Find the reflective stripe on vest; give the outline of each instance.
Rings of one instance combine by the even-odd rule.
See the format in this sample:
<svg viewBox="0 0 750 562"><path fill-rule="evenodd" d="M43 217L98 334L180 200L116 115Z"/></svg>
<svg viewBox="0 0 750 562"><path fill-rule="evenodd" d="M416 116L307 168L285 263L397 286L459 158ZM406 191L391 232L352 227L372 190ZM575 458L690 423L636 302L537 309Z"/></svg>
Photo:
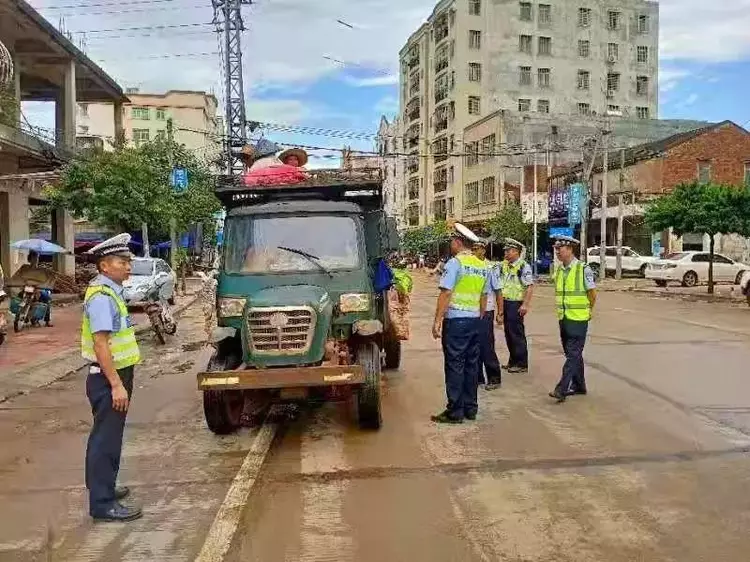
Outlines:
<svg viewBox="0 0 750 562"><path fill-rule="evenodd" d="M458 280L452 292L450 306L453 309L479 313L481 296L487 279L487 266L485 262L470 254L460 254L455 257L459 262L461 266Z"/></svg>
<svg viewBox="0 0 750 562"><path fill-rule="evenodd" d="M566 277L564 267L558 267L555 276L555 289L557 317L562 320L564 318L575 321L587 321L591 319L590 305L584 279L584 273L585 265L580 262L576 262L570 269Z"/></svg>
<svg viewBox="0 0 750 562"><path fill-rule="evenodd" d="M519 259L513 266L508 261L503 261L502 265L503 285L503 299L510 301L523 301L526 289L521 282L520 277L520 273L522 269L527 263L523 260Z"/></svg>
<svg viewBox="0 0 750 562"><path fill-rule="evenodd" d="M120 330L110 335L109 346L116 369L121 369L135 365L140 362L140 353L136 338L134 327L129 327L129 315L125 301L121 298L109 287L98 285L88 287L84 300L84 307L92 297L98 294L104 294L115 300L120 317ZM94 346L93 335L88 317L84 312L81 333L81 352L84 359L93 362L97 362Z"/></svg>

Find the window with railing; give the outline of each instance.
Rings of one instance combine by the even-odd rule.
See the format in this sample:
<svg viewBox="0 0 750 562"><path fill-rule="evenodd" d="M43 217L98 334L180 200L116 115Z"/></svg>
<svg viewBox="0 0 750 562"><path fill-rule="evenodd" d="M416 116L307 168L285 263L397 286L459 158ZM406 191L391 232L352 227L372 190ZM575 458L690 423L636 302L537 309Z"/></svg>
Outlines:
<svg viewBox="0 0 750 562"><path fill-rule="evenodd" d="M479 181L476 181L465 184L464 201L464 206L467 207L474 206L478 205L479 201Z"/></svg>
<svg viewBox="0 0 750 562"><path fill-rule="evenodd" d="M450 106L448 103L437 108L435 112L434 121L434 128L436 134L447 129L448 127L450 110Z"/></svg>
<svg viewBox="0 0 750 562"><path fill-rule="evenodd" d="M408 121L413 121L420 118L421 114L421 99L417 98L411 102L407 105L406 112L406 116Z"/></svg>
<svg viewBox="0 0 750 562"><path fill-rule="evenodd" d="M494 133L485 137L481 141L481 149L480 160L485 161L490 159L496 150L496 136Z"/></svg>
<svg viewBox="0 0 750 562"><path fill-rule="evenodd" d="M406 221L408 226L419 226L419 210L418 205L410 205L406 211Z"/></svg>
<svg viewBox="0 0 750 562"><path fill-rule="evenodd" d="M434 32L434 37L435 43L439 43L449 35L449 24L447 18L441 18L436 24Z"/></svg>
<svg viewBox="0 0 750 562"><path fill-rule="evenodd" d="M479 143L480 142L476 141L465 143L465 166L470 167L478 164L479 160L478 151L479 153Z"/></svg>
<svg viewBox="0 0 750 562"><path fill-rule="evenodd" d="M150 109L146 107L133 107L131 111L131 115L132 119L137 120L150 120Z"/></svg>
<svg viewBox="0 0 750 562"><path fill-rule="evenodd" d="M448 68L450 59L449 49L449 45L444 45L436 50L435 57L435 72L438 73Z"/></svg>
<svg viewBox="0 0 750 562"><path fill-rule="evenodd" d="M410 80L410 84L409 95L412 96L419 93L420 87L420 73L415 73Z"/></svg>
<svg viewBox="0 0 750 562"><path fill-rule="evenodd" d="M436 140L432 143L432 152L434 156L434 162L440 162L446 160L448 157L448 137L443 137Z"/></svg>
<svg viewBox="0 0 750 562"><path fill-rule="evenodd" d="M407 161L406 168L408 173L412 174L413 173L418 173L420 165L419 164L420 158L418 157L410 156Z"/></svg>
<svg viewBox="0 0 750 562"><path fill-rule="evenodd" d="M532 86L531 70L531 66L520 66L519 69L519 84L522 86Z"/></svg>
<svg viewBox="0 0 750 562"><path fill-rule="evenodd" d="M447 191L448 181L448 171L446 167L442 167L435 170L433 174L433 189L435 193Z"/></svg>
<svg viewBox="0 0 750 562"><path fill-rule="evenodd" d="M449 75L445 74L435 79L435 104L447 98L450 90L450 80Z"/></svg>
<svg viewBox="0 0 750 562"><path fill-rule="evenodd" d="M474 82L481 82L482 78L482 70L481 63L469 63L468 73L468 77L469 81Z"/></svg>
<svg viewBox="0 0 750 562"><path fill-rule="evenodd" d="M419 198L420 186L420 178L411 178L408 183L408 198L411 200Z"/></svg>
<svg viewBox="0 0 750 562"><path fill-rule="evenodd" d="M441 198L434 201L434 210L433 214L434 220L446 220L447 216L447 204L445 198Z"/></svg>
<svg viewBox="0 0 750 562"><path fill-rule="evenodd" d="M637 95L642 96L648 95L649 89L649 78L646 76L637 76L636 81L636 91Z"/></svg>
<svg viewBox="0 0 750 562"><path fill-rule="evenodd" d="M483 178L481 186L481 203L491 203L495 202L496 198L495 189L495 177L493 176Z"/></svg>

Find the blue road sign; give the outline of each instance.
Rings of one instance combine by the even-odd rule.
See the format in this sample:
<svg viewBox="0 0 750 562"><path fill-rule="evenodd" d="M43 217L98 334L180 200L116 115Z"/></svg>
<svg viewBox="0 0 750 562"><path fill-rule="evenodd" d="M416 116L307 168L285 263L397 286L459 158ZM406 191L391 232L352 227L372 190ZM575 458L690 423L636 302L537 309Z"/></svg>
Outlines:
<svg viewBox="0 0 750 562"><path fill-rule="evenodd" d="M562 236L566 236L573 237L574 233L574 229L571 227L549 227L549 237Z"/></svg>
<svg viewBox="0 0 750 562"><path fill-rule="evenodd" d="M171 173L170 178L170 182L172 186L175 193L182 193L187 190L188 186L188 174L187 169L183 168L174 168Z"/></svg>
<svg viewBox="0 0 750 562"><path fill-rule="evenodd" d="M584 187L583 184L574 184L569 187L569 194L568 198L569 202L568 211L568 223L571 225L575 225L581 223L581 211L583 191Z"/></svg>

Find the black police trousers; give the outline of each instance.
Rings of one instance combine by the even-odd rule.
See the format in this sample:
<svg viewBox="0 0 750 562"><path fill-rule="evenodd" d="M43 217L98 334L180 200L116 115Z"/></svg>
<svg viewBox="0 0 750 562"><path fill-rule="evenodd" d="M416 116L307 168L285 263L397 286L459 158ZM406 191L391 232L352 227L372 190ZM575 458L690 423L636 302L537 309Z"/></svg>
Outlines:
<svg viewBox="0 0 750 562"><path fill-rule="evenodd" d="M480 366L480 346L479 342L480 318L457 318L443 320L442 343L444 358L445 380L447 399L447 406L446 410L449 416L455 419L462 419L466 416L476 416L478 409L478 390Z"/></svg>
<svg viewBox="0 0 750 562"><path fill-rule="evenodd" d="M90 372L86 382L86 390L93 412L93 424L87 444L85 469L86 486L89 491L89 507L91 516L102 516L115 502L115 487L119 470L124 429L127 412L118 412L113 409L110 384L103 373ZM134 367L129 367L117 371L128 394L132 399Z"/></svg>
<svg viewBox="0 0 750 562"><path fill-rule="evenodd" d="M504 300L503 304L504 310L503 322L506 341L509 353L508 367L528 368L528 351L524 320L520 313L520 308L524 302L516 301Z"/></svg>
<svg viewBox="0 0 750 562"><path fill-rule="evenodd" d="M481 319L480 332L480 369L479 382L482 383L482 375L481 370L483 364L485 376L485 380L487 384L501 384L501 367L497 355L495 347L495 334L494 330L495 318L495 310L485 312Z"/></svg>
<svg viewBox="0 0 750 562"><path fill-rule="evenodd" d="M560 335L565 357L561 378L555 390L562 395L569 395L575 393L583 393L587 391L585 378L583 354L588 328L588 321L575 321L567 319L559 320Z"/></svg>

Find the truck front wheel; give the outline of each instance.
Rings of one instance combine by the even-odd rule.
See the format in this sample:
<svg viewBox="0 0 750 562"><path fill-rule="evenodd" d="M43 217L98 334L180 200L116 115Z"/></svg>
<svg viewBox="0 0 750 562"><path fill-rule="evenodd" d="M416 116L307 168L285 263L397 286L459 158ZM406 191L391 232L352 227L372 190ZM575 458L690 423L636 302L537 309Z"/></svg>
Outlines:
<svg viewBox="0 0 750 562"><path fill-rule="evenodd" d="M385 361L385 368L389 370L396 370L400 368L402 349L402 344L400 340L384 341Z"/></svg>
<svg viewBox="0 0 750 562"><path fill-rule="evenodd" d="M356 352L356 362L362 367L365 377L363 385L357 391L358 408L358 419L360 428L375 430L380 429L382 423L381 404L381 364L379 347L373 342L361 343Z"/></svg>
<svg viewBox="0 0 750 562"><path fill-rule="evenodd" d="M208 390L203 392L204 416L209 429L217 435L224 435L232 433L239 428L244 405L244 396L242 391L232 390ZM207 367L207 371L212 372L227 370L234 367L234 358L220 356L218 351L211 359Z"/></svg>

